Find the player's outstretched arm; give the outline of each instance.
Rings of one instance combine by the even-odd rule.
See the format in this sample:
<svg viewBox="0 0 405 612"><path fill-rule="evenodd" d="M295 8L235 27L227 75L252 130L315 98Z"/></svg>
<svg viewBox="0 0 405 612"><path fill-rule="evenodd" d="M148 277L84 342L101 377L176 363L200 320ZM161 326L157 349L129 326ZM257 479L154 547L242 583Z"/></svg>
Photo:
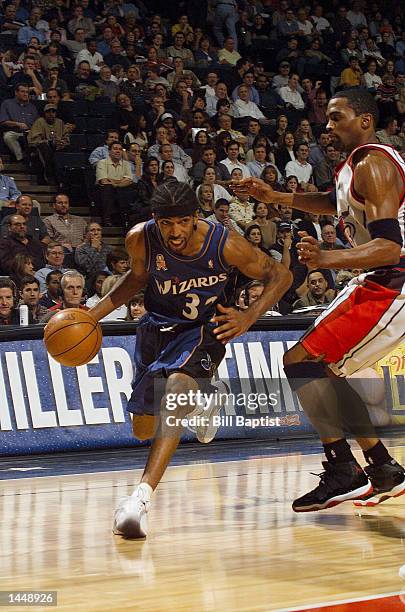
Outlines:
<svg viewBox="0 0 405 612"><path fill-rule="evenodd" d="M260 250L255 248L246 240L235 232L230 232L224 248L224 257L229 265L237 267L242 273L250 278L263 281L265 286L262 296L252 305L246 311L240 312L232 308L228 308L218 305L219 314L214 317L213 321L219 324L214 331L216 337L224 343L246 332L257 319L279 301L291 285L292 281L292 274L284 265L277 262Z"/></svg>
<svg viewBox="0 0 405 612"><path fill-rule="evenodd" d="M135 294L146 286L148 281L148 275L145 268L145 248L143 230L144 224L139 224L128 232L126 239L125 246L131 260L131 268L117 283L108 294L104 297L88 312L98 321L106 316L122 305L128 302Z"/></svg>
<svg viewBox="0 0 405 612"><path fill-rule="evenodd" d="M350 249L326 251L321 251L318 242L313 238L309 236L302 237L297 246L300 261L304 263L309 267L338 269L355 268L369 269L371 268L398 264L400 257L402 239L398 219L398 211L404 186L403 178L395 166L383 153L376 151L370 151L355 167L354 186L356 193L363 197L365 202L365 210L368 227L372 240L362 245Z"/></svg>
<svg viewBox="0 0 405 612"><path fill-rule="evenodd" d="M251 177L238 182L232 182L230 186L233 192L237 195L249 195L261 202L273 204L279 204L292 207L302 211L309 212L316 214L336 214L336 209L335 205L329 193L316 193L311 192L305 193L287 193L275 191L261 179Z"/></svg>

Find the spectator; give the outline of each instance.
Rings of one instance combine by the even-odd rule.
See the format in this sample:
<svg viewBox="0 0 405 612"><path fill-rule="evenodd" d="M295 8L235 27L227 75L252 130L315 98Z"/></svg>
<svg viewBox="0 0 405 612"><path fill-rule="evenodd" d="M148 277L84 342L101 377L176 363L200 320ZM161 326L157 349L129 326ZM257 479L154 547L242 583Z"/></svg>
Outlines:
<svg viewBox="0 0 405 612"><path fill-rule="evenodd" d="M41 45L45 43L45 36L42 30L38 29L37 25L40 20L40 17L37 12L33 9L30 14L28 21L28 25L22 27L18 30L17 41L19 45L23 46L27 46L30 41L32 37L36 37L39 41Z"/></svg>
<svg viewBox="0 0 405 612"><path fill-rule="evenodd" d="M109 146L115 142L119 142L119 132L114 129L109 129L107 132L105 143L104 145L97 147L93 150L89 157L89 163L94 167L97 163L97 162L103 159L107 159L109 152Z"/></svg>
<svg viewBox="0 0 405 612"><path fill-rule="evenodd" d="M245 231L248 225L253 219L254 211L252 202L249 200L249 196L239 195L237 199L236 196L230 203L229 215L242 230Z"/></svg>
<svg viewBox="0 0 405 612"><path fill-rule="evenodd" d="M64 42L62 42L62 45L67 48L73 60L75 61L77 56L79 52L86 49L86 31L80 27L75 29L74 36L74 40L67 40Z"/></svg>
<svg viewBox="0 0 405 612"><path fill-rule="evenodd" d="M278 143L278 147L275 153L275 159L277 168L285 175L285 166L291 161L295 161L295 138L292 132L287 131L279 138Z"/></svg>
<svg viewBox="0 0 405 612"><path fill-rule="evenodd" d="M379 143L391 146L399 150L401 149L403 144L401 139L398 135L399 130L397 118L393 117L386 117L383 124L384 126L383 128L375 133Z"/></svg>
<svg viewBox="0 0 405 612"><path fill-rule="evenodd" d="M183 60L186 69L193 68L195 62L193 54L190 50L185 47L185 37L183 32L177 32L174 36L174 45L167 47L167 55L168 59L179 57Z"/></svg>
<svg viewBox="0 0 405 612"><path fill-rule="evenodd" d="M265 146L260 144L256 144L253 149L254 155L254 161L248 162L247 166L251 174L251 176L255 177L260 178L264 170L271 162L266 161L266 157L267 153Z"/></svg>
<svg viewBox="0 0 405 612"><path fill-rule="evenodd" d="M64 265L64 261L65 255L63 247L59 242L51 241L47 246L45 253L46 264L43 268L39 269L35 272L35 276L40 284L40 290L42 294L46 289L46 279L50 271L58 271L63 274L68 270Z"/></svg>
<svg viewBox="0 0 405 612"><path fill-rule="evenodd" d="M344 249L344 247L340 241L337 241L337 236L335 227L331 224L327 223L322 228L321 237L322 235L322 241L320 245L321 250L335 250Z"/></svg>
<svg viewBox="0 0 405 612"><path fill-rule="evenodd" d="M247 241L251 243L254 248L257 248L263 251L269 255L269 251L264 247L263 241L263 237L261 229L258 224L250 224L246 229L244 235Z"/></svg>
<svg viewBox="0 0 405 612"><path fill-rule="evenodd" d="M3 137L6 145L14 155L17 161L22 160L23 156L22 148L20 140L24 135L30 129L37 117L38 113L35 106L29 102L29 88L25 85L17 85L15 88L15 98L9 99L3 101L0 108L0 123L5 130Z"/></svg>
<svg viewBox="0 0 405 612"><path fill-rule="evenodd" d="M256 81L256 85L259 96L259 105L268 118L273 118L275 114L285 108L285 103L277 91L269 86L269 78L264 74L258 74Z"/></svg>
<svg viewBox="0 0 405 612"><path fill-rule="evenodd" d="M295 301L293 305L293 311L310 306L325 305L329 304L335 298L335 291L332 289L328 289L328 284L326 279L322 270L312 270L308 272L307 279L307 284L308 290L305 296Z"/></svg>
<svg viewBox="0 0 405 612"><path fill-rule="evenodd" d="M253 206L253 220L247 224L246 229L247 230L253 225L258 225L260 228L262 236L262 244L267 250L276 240L277 226L270 218L270 211L268 205L261 202L256 202Z"/></svg>
<svg viewBox="0 0 405 612"><path fill-rule="evenodd" d="M361 85L362 79L362 71L360 67L358 57L352 56L349 60L349 67L344 69L341 73L340 80L340 85L345 88L358 87Z"/></svg>
<svg viewBox="0 0 405 612"><path fill-rule="evenodd" d="M298 222L298 231L304 231L310 236L311 236L320 242L322 238L321 232L322 230L320 223L320 215L315 213L304 213L304 218Z"/></svg>
<svg viewBox="0 0 405 612"><path fill-rule="evenodd" d="M218 54L219 63L226 66L236 66L237 61L242 58L238 52L235 44L236 38L230 36L225 39L223 48L219 49Z"/></svg>
<svg viewBox="0 0 405 612"><path fill-rule="evenodd" d="M90 66L91 70L95 72L99 72L101 68L104 63L103 57L101 53L97 51L97 41L94 39L89 39L86 43L86 48L79 51L75 59L75 69L83 61L87 61Z"/></svg>
<svg viewBox="0 0 405 612"><path fill-rule="evenodd" d="M190 76L192 80L192 90L197 89L201 84L195 73L189 70L185 70L184 65L183 59L180 57L174 57L173 62L174 70L167 75L167 80L171 89L175 88L177 83L179 79L183 80L188 76Z"/></svg>
<svg viewBox="0 0 405 612"><path fill-rule="evenodd" d="M216 200L214 197L214 188L213 184L209 183L202 183L199 187L197 191L197 196L199 204L198 215L202 218L206 218L212 216L214 208L214 204Z"/></svg>
<svg viewBox="0 0 405 612"><path fill-rule="evenodd" d="M87 287L88 285L88 292L89 297L86 302L86 307L90 308L94 306L99 302L101 298L102 286L105 279L109 276L109 272L105 270L100 270L93 273L88 280Z"/></svg>
<svg viewBox="0 0 405 612"><path fill-rule="evenodd" d="M287 61L281 61L278 67L278 72L272 79L271 86L278 91L283 87L288 86L288 81L289 83L291 64Z"/></svg>
<svg viewBox="0 0 405 612"><path fill-rule="evenodd" d="M56 117L60 119L64 122L65 128L70 134L75 128L75 121L72 110L72 101L65 100L61 100L61 93L55 88L51 87L47 92L47 103L51 105L56 107Z"/></svg>
<svg viewBox="0 0 405 612"><path fill-rule="evenodd" d="M129 162L131 170L132 179L135 184L139 181L143 173L143 166L141 149L140 145L136 142L132 142L127 148L126 153L124 157Z"/></svg>
<svg viewBox="0 0 405 612"><path fill-rule="evenodd" d="M1 173L4 171L4 166L1 156L0 158L0 204L2 208L7 207L14 207L16 199L22 194L18 189L13 178Z"/></svg>
<svg viewBox="0 0 405 612"><path fill-rule="evenodd" d="M72 36L79 28L85 31L85 38L91 37L95 35L95 27L92 19L88 17L84 17L83 10L83 6L77 5L73 10L73 17L69 20L67 24L67 28Z"/></svg>
<svg viewBox="0 0 405 612"><path fill-rule="evenodd" d="M44 223L39 214L38 208L33 209L33 201L30 195L21 195L17 197L14 208L4 208L2 212L7 215L1 220L1 233L2 237L6 237L8 230L7 228L10 215L15 214L21 215L25 218L27 225L27 235L35 238L44 244L48 244L50 240Z"/></svg>
<svg viewBox="0 0 405 612"><path fill-rule="evenodd" d="M237 89L237 93L238 97L232 106L232 113L234 117L252 117L257 119L265 123L268 122L262 112L255 103L249 100L249 88L245 85L240 85Z"/></svg>
<svg viewBox="0 0 405 612"><path fill-rule="evenodd" d="M148 158L154 157L159 159L159 149L161 144L165 144L169 142L167 129L163 126L159 126L156 131L156 143L148 149ZM192 158L184 152L184 151L178 144L171 143L173 152L173 160L175 163L183 165L187 169L191 168L192 164Z"/></svg>
<svg viewBox="0 0 405 612"><path fill-rule="evenodd" d="M97 50L103 57L107 55L111 52L111 44L114 38L114 34L112 28L106 25L103 29L102 33L102 37L97 44Z"/></svg>
<svg viewBox="0 0 405 612"><path fill-rule="evenodd" d="M74 99L85 99L93 102L97 94L97 87L95 83L96 77L91 71L90 64L86 61L81 61L77 68L74 76L71 80L71 90Z"/></svg>
<svg viewBox="0 0 405 612"><path fill-rule="evenodd" d="M283 191L282 186L279 181L279 172L276 166L272 164L268 164L263 171L260 177L264 182L272 187L276 191ZM277 214L272 216L278 216ZM271 207L271 205L268 206Z"/></svg>
<svg viewBox="0 0 405 612"><path fill-rule="evenodd" d="M22 70L16 72L11 79L11 85L15 88L19 85L24 85L28 87L29 93L35 96L39 96L43 91L43 89L39 74L35 69L36 62L34 57L30 55L24 58Z"/></svg>
<svg viewBox="0 0 405 612"><path fill-rule="evenodd" d="M85 280L82 274L75 270L67 270L63 275L61 279L61 302L49 308L46 314L41 319L40 323L47 323L56 313L67 308L79 308L84 310L88 310L88 307L82 304L85 282Z"/></svg>
<svg viewBox="0 0 405 612"><path fill-rule="evenodd" d="M127 132L131 132L138 128L138 120L137 115L129 97L123 93L119 93L116 98L117 108L112 117L111 122L115 129L120 131L121 136L124 137Z"/></svg>
<svg viewBox="0 0 405 612"><path fill-rule="evenodd" d="M162 162L169 161L173 162L174 168L174 176L178 181L183 182L189 182L189 176L186 170L183 165L176 163L173 158L173 148L170 143L166 143L159 146L159 156Z"/></svg>
<svg viewBox="0 0 405 612"><path fill-rule="evenodd" d="M214 34L220 48L226 41L223 35L223 28L225 27L229 36L233 41L237 41L236 25L237 19L237 13L238 5L236 0L229 0L222 2L217 2L215 6L213 28Z"/></svg>
<svg viewBox="0 0 405 612"><path fill-rule="evenodd" d="M101 96L109 98L111 102L115 102L116 98L119 93L119 88L117 84L112 79L112 73L110 67L106 66L102 66L99 72L99 78L95 82L96 86L97 86Z"/></svg>
<svg viewBox="0 0 405 612"><path fill-rule="evenodd" d="M202 179L204 184L208 184L212 185L214 193L214 201L216 201L220 198L225 199L229 202L232 198L228 191L220 184L215 166L207 166L204 171ZM201 185L199 185L196 191L197 197L199 194Z"/></svg>
<svg viewBox="0 0 405 612"><path fill-rule="evenodd" d="M216 224L221 224L229 230L234 230L243 236L243 232L229 215L230 205L228 201L224 199L220 198L215 203L213 209L213 214L210 215L205 219Z"/></svg>
<svg viewBox="0 0 405 612"><path fill-rule="evenodd" d="M299 125L294 135L295 137L295 141L297 145L303 143L307 144L309 146L316 146L316 141L313 135L310 123L307 118L300 119Z"/></svg>
<svg viewBox="0 0 405 612"><path fill-rule="evenodd" d="M9 277L13 280L17 287L19 287L22 278L28 275L31 276L35 274L34 265L32 257L23 253L17 253L14 258L10 267L12 268L12 272Z"/></svg>
<svg viewBox="0 0 405 612"><path fill-rule="evenodd" d="M140 71L137 65L130 65L127 70L126 79L119 85L120 92L126 94L130 99L132 104L134 104L137 97L144 95L144 87L140 72Z"/></svg>
<svg viewBox="0 0 405 612"><path fill-rule="evenodd" d="M89 222L86 229L85 242L77 247L75 251L75 261L77 264L83 271L86 276L90 275L95 269L104 269L106 266L106 259L108 254L113 250L111 245L105 243L102 238L102 228L97 222Z"/></svg>
<svg viewBox="0 0 405 612"><path fill-rule="evenodd" d="M304 143L296 144L294 150L296 158L295 161L288 162L285 167L285 172L286 176L293 175L297 177L302 189L305 189L307 185L311 180L312 176L312 166L308 163L309 153L309 146Z"/></svg>
<svg viewBox="0 0 405 612"><path fill-rule="evenodd" d="M46 182L51 185L57 184L56 168L54 161L54 151L61 151L70 143L70 131L65 126L61 119L56 118L56 114L57 110L55 106L48 104L44 106L43 116L35 121L30 130L27 138L28 144L36 150L43 168L43 174Z"/></svg>
<svg viewBox="0 0 405 612"><path fill-rule="evenodd" d="M27 232L26 221L24 217L20 215L11 215L8 227L8 236L0 239L0 268L5 273L10 275L13 271L13 262L14 258L17 253L22 253L32 258L36 270L42 267L44 263L43 246L39 241L34 238L27 236Z"/></svg>
<svg viewBox="0 0 405 612"><path fill-rule="evenodd" d="M231 173L233 169L238 168L241 170L243 178L248 178L251 174L249 168L245 165L238 161L239 151L239 146L237 142L231 140L226 148L227 158L221 161L219 165L226 181L230 182L231 178Z"/></svg>
<svg viewBox="0 0 405 612"><path fill-rule="evenodd" d="M294 268L298 261L295 251L291 252L292 242L292 228L291 223L281 219L277 226L276 241L270 248L269 251L273 259L284 264L288 269Z"/></svg>
<svg viewBox="0 0 405 612"><path fill-rule="evenodd" d="M316 165L314 166L313 173L315 184L318 188L322 192L331 190L333 188L335 179L335 172L340 160L339 152L336 150L333 144L328 144L326 147L326 155L324 159Z"/></svg>
<svg viewBox="0 0 405 612"><path fill-rule="evenodd" d="M125 320L130 321L138 321L145 313L146 315L146 310L144 304L144 291L140 291L128 302L127 307L127 315Z"/></svg>
<svg viewBox="0 0 405 612"><path fill-rule="evenodd" d="M281 39L286 39L291 37L302 36L303 34L299 27L297 20L295 18L293 10L288 7L285 13L285 18L280 20L277 24L277 33Z"/></svg>
<svg viewBox="0 0 405 612"><path fill-rule="evenodd" d="M310 152L308 161L313 167L320 163L325 159L326 155L326 150L329 143L330 145L330 136L328 132L324 131L319 134L318 140L318 144L314 146L310 146Z"/></svg>
<svg viewBox="0 0 405 612"><path fill-rule="evenodd" d="M84 241L85 234L87 223L84 218L69 213L70 205L69 197L65 193L60 193L55 196L53 204L54 214L45 218L45 223L50 237L52 241L60 242L66 251L70 252Z"/></svg>
<svg viewBox="0 0 405 612"><path fill-rule="evenodd" d="M49 90L54 89L58 92L59 98L58 102L62 96L69 96L67 82L63 79L59 78L60 68L57 66L51 66L47 72L47 77L44 79L42 84L43 90L47 92L47 100L49 103L53 103L49 98ZM60 119L63 118L58 115Z"/></svg>
<svg viewBox="0 0 405 612"><path fill-rule="evenodd" d="M14 282L10 279L6 278L0 278L0 325L19 325L19 313L17 309L17 289Z"/></svg>
<svg viewBox="0 0 405 612"><path fill-rule="evenodd" d="M127 308L125 304L123 304L105 317L100 321L110 321L125 320L127 315ZM103 283L101 293L101 298L108 294L117 283L120 279L120 275L112 274L105 279Z"/></svg>
<svg viewBox="0 0 405 612"><path fill-rule="evenodd" d="M53 270L48 273L45 280L46 284L46 291L40 296L39 304L47 309L60 303L61 295L61 289L60 282L63 275L61 271L57 270Z"/></svg>
<svg viewBox="0 0 405 612"><path fill-rule="evenodd" d="M336 40L340 41L345 39L352 31L353 27L351 23L347 17L347 10L345 6L339 6L338 8L336 17L332 21L331 25L336 38Z"/></svg>
<svg viewBox="0 0 405 612"><path fill-rule="evenodd" d="M30 324L37 324L40 320L47 312L47 308L39 304L40 298L39 281L33 276L26 276L21 279L19 286L20 305L28 305L29 321Z"/></svg>
<svg viewBox="0 0 405 612"><path fill-rule="evenodd" d="M104 226L110 227L113 225L111 216L113 212L112 205L117 204L122 221L129 212L131 200L133 202L133 183L131 168L128 161L123 159L123 151L121 143L113 142L109 147L109 158L98 161L96 167L96 182L99 186L101 199L101 212Z"/></svg>
<svg viewBox="0 0 405 612"><path fill-rule="evenodd" d="M130 265L129 261L129 257L127 253L124 248L117 247L107 255L106 261L107 267L111 274L120 276L126 273L129 269Z"/></svg>
<svg viewBox="0 0 405 612"><path fill-rule="evenodd" d="M202 37L199 42L198 49L194 52L195 62L195 67L201 69L208 69L218 64L219 60L218 56L216 52L211 46L210 40L206 37ZM210 86L208 80L210 73L207 76L208 87ZM217 74L215 78L218 78Z"/></svg>
<svg viewBox="0 0 405 612"><path fill-rule="evenodd" d="M383 84L381 78L377 73L377 62L373 59L368 61L367 67L367 71L363 75L363 82L365 86L370 92L374 94L379 86Z"/></svg>
<svg viewBox="0 0 405 612"><path fill-rule="evenodd" d="M152 196L154 191L158 185L158 180L160 160L155 157L149 157L143 167L143 174L137 185L137 197L135 214L138 215L137 222L151 218L151 214L149 202Z"/></svg>
<svg viewBox="0 0 405 612"><path fill-rule="evenodd" d="M308 110L308 118L311 124L324 126L327 122L327 118L326 111L328 103L327 95L325 91L319 88L316 91L315 98L309 99L307 104Z"/></svg>
<svg viewBox="0 0 405 612"><path fill-rule="evenodd" d="M56 42L51 42L47 48L47 52L41 59L41 66L44 72L48 72L52 68L65 69L65 64L63 58L61 54L60 45Z"/></svg>
<svg viewBox="0 0 405 612"><path fill-rule="evenodd" d="M293 108L297 110L303 110L305 105L301 95L298 90L297 86L299 82L299 77L297 73L292 73L288 80L288 85L280 88L279 93L281 97L288 107Z"/></svg>

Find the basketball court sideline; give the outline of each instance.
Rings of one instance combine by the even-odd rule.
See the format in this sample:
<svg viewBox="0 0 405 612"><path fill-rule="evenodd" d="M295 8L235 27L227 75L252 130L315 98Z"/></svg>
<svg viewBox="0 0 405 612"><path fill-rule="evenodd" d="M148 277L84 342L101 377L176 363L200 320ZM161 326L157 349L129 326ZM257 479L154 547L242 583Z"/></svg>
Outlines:
<svg viewBox="0 0 405 612"><path fill-rule="evenodd" d="M318 513L296 514L291 510L291 501L300 493L317 484L317 478L311 472L319 473L320 447L316 440L265 441L236 441L206 445L185 444L181 446L154 497L150 513L150 534L145 541L125 541L111 533L113 511L120 497L129 494L140 474L147 449L130 449L50 456L1 459L0 477L3 481L0 496L0 564L1 590L57 590L59 610L194 610L198 611L349 610L405 610L401 594L403 584L398 575L398 568L405 563L405 536L404 497L385 503L378 508L357 510L349 503ZM394 438L388 446L394 457L403 464L405 456L404 438Z"/></svg>

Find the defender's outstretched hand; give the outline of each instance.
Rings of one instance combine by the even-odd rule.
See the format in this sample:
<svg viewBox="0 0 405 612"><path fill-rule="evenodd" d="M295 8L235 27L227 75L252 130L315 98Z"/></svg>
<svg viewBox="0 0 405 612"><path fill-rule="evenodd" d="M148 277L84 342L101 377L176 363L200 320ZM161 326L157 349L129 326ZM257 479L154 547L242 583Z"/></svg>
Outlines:
<svg viewBox="0 0 405 612"><path fill-rule="evenodd" d="M273 189L261 179L251 177L240 181L231 182L230 186L233 192L237 195L249 195L263 203L275 203L275 193Z"/></svg>
<svg viewBox="0 0 405 612"><path fill-rule="evenodd" d="M313 237L308 235L307 232L298 232L301 241L297 243L298 258L300 262L307 265L308 269L320 268L324 267L325 252L321 250L318 240Z"/></svg>
<svg viewBox="0 0 405 612"><path fill-rule="evenodd" d="M217 304L217 309L222 314L214 316L211 321L220 324L214 330L215 337L224 344L236 337L246 332L254 322L249 316L247 311L242 312L232 308L225 307L220 304Z"/></svg>

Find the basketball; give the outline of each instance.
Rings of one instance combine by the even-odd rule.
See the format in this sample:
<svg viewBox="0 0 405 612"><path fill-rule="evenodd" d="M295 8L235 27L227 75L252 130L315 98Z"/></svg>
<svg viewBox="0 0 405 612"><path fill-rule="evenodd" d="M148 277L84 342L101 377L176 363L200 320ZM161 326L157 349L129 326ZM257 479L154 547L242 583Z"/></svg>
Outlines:
<svg viewBox="0 0 405 612"><path fill-rule="evenodd" d="M101 327L87 311L76 308L62 310L55 314L45 327L44 334L44 340L48 353L61 365L74 367L86 364L96 355L100 348L102 340L102 334Z"/></svg>

